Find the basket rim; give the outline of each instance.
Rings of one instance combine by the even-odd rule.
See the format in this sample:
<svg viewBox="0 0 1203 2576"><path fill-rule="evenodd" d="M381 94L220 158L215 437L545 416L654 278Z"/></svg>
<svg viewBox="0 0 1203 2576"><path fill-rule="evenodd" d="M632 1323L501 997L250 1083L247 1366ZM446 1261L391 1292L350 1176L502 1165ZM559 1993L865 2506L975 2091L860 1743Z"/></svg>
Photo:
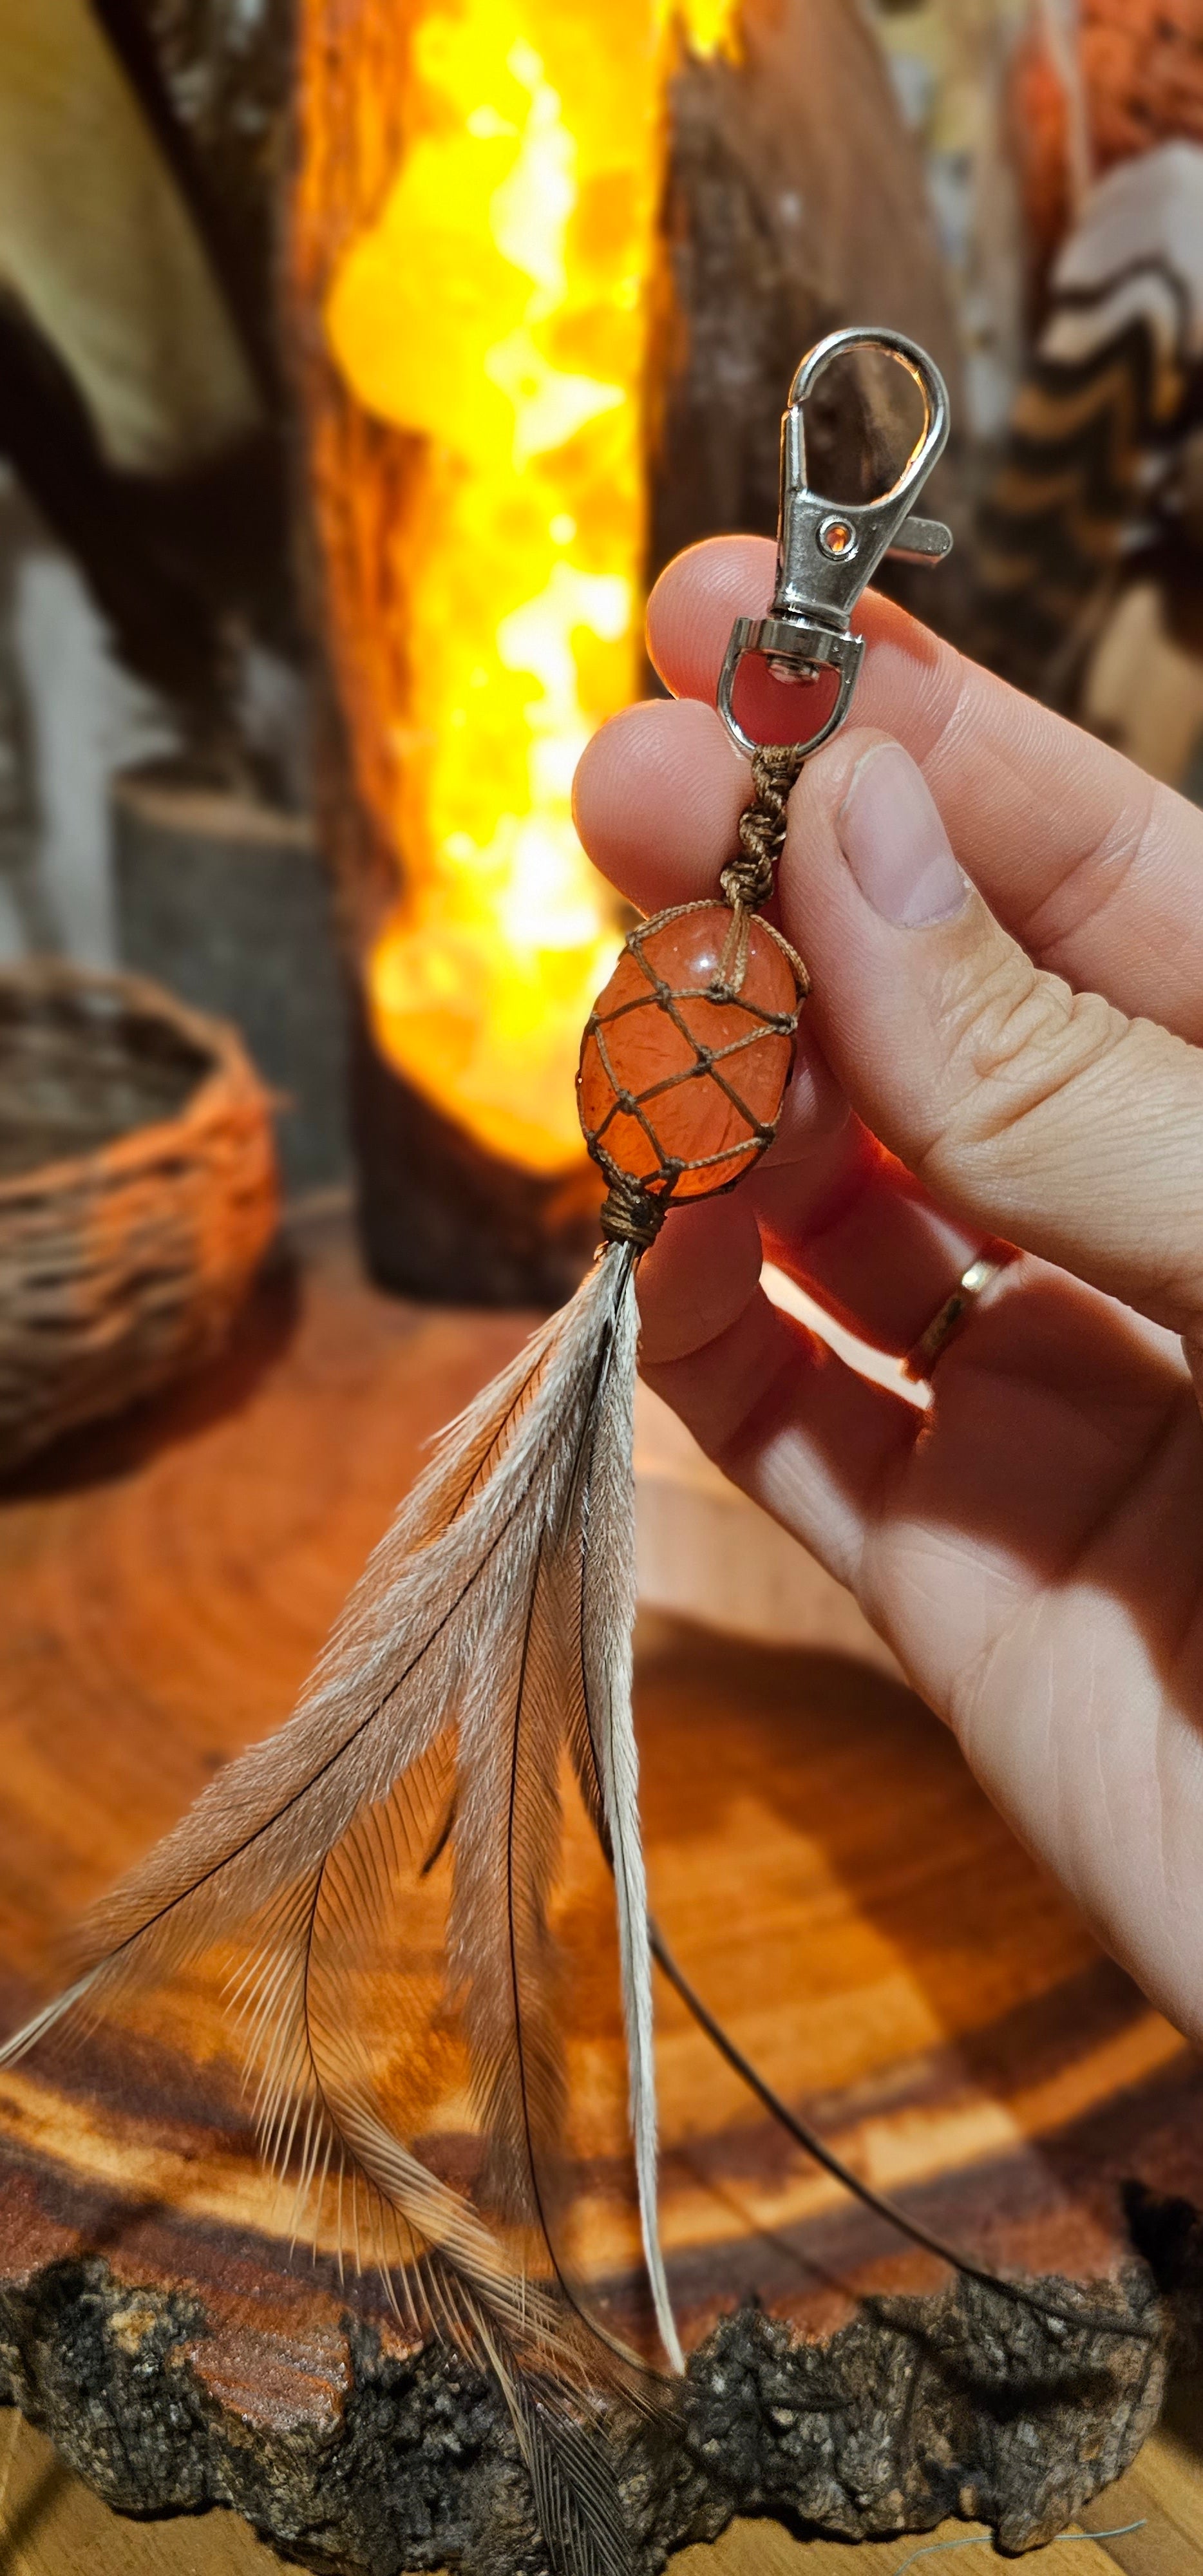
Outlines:
<svg viewBox="0 0 1203 2576"><path fill-rule="evenodd" d="M0 965L0 995L11 991L35 1001L40 995L107 994L166 1025L209 1059L178 1112L146 1122L99 1145L30 1166L25 1172L0 1180L0 1204L74 1186L88 1177L130 1169L158 1158L169 1140L186 1149L188 1134L197 1135L234 1108L259 1108L269 1125L270 1094L257 1073L234 1024L194 1008L153 979L119 969L99 969L62 959L36 957Z"/></svg>

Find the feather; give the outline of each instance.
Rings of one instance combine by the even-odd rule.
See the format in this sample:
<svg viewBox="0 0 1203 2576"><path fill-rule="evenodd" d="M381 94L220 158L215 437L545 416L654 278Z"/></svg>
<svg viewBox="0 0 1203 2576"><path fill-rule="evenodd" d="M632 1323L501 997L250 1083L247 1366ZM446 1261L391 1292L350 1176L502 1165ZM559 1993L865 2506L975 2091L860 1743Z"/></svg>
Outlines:
<svg viewBox="0 0 1203 2576"><path fill-rule="evenodd" d="M614 2471L589 2403L596 2378L628 2404L656 2405L658 2383L590 2314L565 2252L570 2184L558 1960L549 1917L561 1841L559 1772L567 1745L613 1857L642 2232L661 2334L674 2367L682 2366L658 2240L650 1965L630 1687L630 1626L633 1613L631 1425L636 1339L633 1254L609 1248L573 1300L448 1430L356 1586L289 1723L224 1770L146 1860L94 1909L81 1936L83 1974L0 2052L11 2060L59 2023L95 2014L217 1944L238 1943L229 1998L255 2084L255 2114L265 2158L295 2188L294 2228L319 2232L333 2199L337 2247L377 2266L399 2315L443 2333L494 2370L531 2476L545 2539L563 2576L593 2576L628 2563ZM472 2197L451 2186L417 2150L449 2092L474 2103L485 2149Z"/></svg>
<svg viewBox="0 0 1203 2576"><path fill-rule="evenodd" d="M186 1816L86 1919L77 1944L86 1975L7 2047L11 2057L81 2000L112 2000L125 1985L158 1979L259 1909L330 1852L361 1807L380 1799L429 1753L476 1674L478 1689L524 1596L539 1530L561 1501L564 1420L578 1409L592 1329L609 1329L614 1267L603 1262L568 1307L444 1435L432 1461L368 1563L289 1722L217 1775Z"/></svg>
<svg viewBox="0 0 1203 2576"><path fill-rule="evenodd" d="M532 2482L540 2527L556 2562L580 2570L580 2576L631 2576L634 2564L631 2542L615 2480L596 2442L567 2409L555 2383L542 2376L505 2370L504 2359L493 2361Z"/></svg>
<svg viewBox="0 0 1203 2576"><path fill-rule="evenodd" d="M578 1779L590 1769L596 1774L606 1850L614 1873L630 2092L630 2114L645 2257L659 2330L673 2370L684 2368L667 2286L657 2223L657 2120L648 1906L640 1819L638 1761L632 1714L632 1643L636 1602L635 1500L633 1462L638 1310L633 1295L619 1306L607 1359L607 1384L592 1416L589 1449L580 1483L574 1545L580 1606L575 1624L580 1642L580 1715L571 1740L576 1747Z"/></svg>

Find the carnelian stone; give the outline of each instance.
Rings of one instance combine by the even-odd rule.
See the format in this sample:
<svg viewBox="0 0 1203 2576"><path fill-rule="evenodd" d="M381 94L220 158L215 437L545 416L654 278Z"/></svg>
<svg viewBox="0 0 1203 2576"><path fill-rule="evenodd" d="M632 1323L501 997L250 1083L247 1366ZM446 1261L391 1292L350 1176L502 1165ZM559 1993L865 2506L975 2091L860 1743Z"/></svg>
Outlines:
<svg viewBox="0 0 1203 2576"><path fill-rule="evenodd" d="M800 997L793 965L764 923L751 921L745 970L738 995L725 995L717 979L732 926L731 910L716 902L633 934L586 1027L578 1077L578 1105L589 1149L605 1170L622 1174L652 1195L686 1200L723 1190L742 1175L771 1141L789 1076Z"/></svg>

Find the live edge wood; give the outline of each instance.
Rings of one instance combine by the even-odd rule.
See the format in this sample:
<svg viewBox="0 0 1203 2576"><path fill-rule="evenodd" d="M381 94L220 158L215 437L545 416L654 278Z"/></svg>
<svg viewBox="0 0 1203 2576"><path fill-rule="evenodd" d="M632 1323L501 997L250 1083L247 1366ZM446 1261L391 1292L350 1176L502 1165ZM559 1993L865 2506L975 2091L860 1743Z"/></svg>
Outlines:
<svg viewBox="0 0 1203 2576"><path fill-rule="evenodd" d="M692 2354L677 2440L628 2435L623 2470L648 2576L672 2549L754 2511L852 2537L934 2527L949 2512L990 2521L1009 2550L1048 2537L1126 2467L1157 2413L1167 2353L1195 2337L1203 2272L1192 2209L1203 2202L1203 2088L1198 2067L1037 1874L968 1779L949 1739L896 1682L832 1653L785 1656L658 1626L642 1643L638 1697L654 1904L684 1963L774 2083L881 2186L990 2265L1063 2277L1061 2325L942 2272L860 2212L762 2117L668 1993L659 1997L666 2233L673 2289ZM110 2502L139 2511L230 2502L279 2547L317 2566L387 2576L437 2566L503 2576L542 2569L515 2447L488 2386L442 2355L404 2341L372 2290L288 2250L288 2219L258 2173L216 1995L193 1980L71 2054L38 2056L0 2084L0 2368L7 2391ZM226 1362L161 1407L45 1460L0 1508L5 1654L0 1679L0 2009L9 2024L51 1983L54 1939L82 1904L174 1817L220 1761L284 1715L321 1636L434 1429L517 1344L522 1318L415 1310L365 1287L341 1226L327 1222L266 1281ZM620 2314L640 2326L624 2165L614 2143L617 2032L574 2026L587 2257ZM584 1846L569 1854L575 1940L599 1938L606 1887Z"/></svg>

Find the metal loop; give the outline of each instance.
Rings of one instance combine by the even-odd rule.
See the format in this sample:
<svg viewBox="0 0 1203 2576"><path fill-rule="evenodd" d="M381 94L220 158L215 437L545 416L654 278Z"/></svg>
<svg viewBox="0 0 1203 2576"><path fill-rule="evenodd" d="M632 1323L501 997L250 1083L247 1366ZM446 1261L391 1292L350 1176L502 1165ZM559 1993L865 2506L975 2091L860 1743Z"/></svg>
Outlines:
<svg viewBox="0 0 1203 2576"><path fill-rule="evenodd" d="M851 612L886 553L894 549L918 560L938 561L951 548L951 534L941 523L912 516L911 505L947 442L949 399L941 374L924 351L900 333L863 325L834 333L813 347L796 372L782 426L781 487L776 584L768 616L734 623L718 687L718 709L734 742L750 758L758 748L734 714L734 690L740 663L748 652L762 655L781 678L811 683L830 668L837 679L835 701L823 725L803 743L788 746L806 757L832 736L848 713L865 646L850 628ZM897 361L919 386L925 415L919 438L889 489L869 502L840 504L813 490L807 479L803 405L829 364L854 349L874 350Z"/></svg>

